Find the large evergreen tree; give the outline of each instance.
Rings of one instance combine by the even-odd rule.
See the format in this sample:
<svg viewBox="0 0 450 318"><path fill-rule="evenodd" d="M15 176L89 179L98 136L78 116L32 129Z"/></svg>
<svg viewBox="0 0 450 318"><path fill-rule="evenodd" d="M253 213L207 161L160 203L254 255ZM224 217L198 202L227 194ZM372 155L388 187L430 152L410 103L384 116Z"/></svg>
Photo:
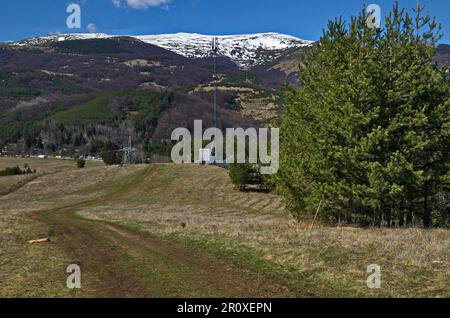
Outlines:
<svg viewBox="0 0 450 318"><path fill-rule="evenodd" d="M440 39L440 26L428 15L423 15L423 7L418 7L412 15L400 9L397 3L386 19L384 27L380 29L368 27L365 10L357 17L353 17L348 24L341 19L329 22L328 27L315 48L309 51L300 67L301 88L288 88L286 95L286 113L282 119L281 134L281 169L277 179L278 188L285 198L289 208L300 217L310 217L322 200L322 218L339 222L343 221L379 225L411 225L421 218L424 226L447 222L449 218L448 204L449 176L450 89L447 71L434 63L436 42Z"/></svg>

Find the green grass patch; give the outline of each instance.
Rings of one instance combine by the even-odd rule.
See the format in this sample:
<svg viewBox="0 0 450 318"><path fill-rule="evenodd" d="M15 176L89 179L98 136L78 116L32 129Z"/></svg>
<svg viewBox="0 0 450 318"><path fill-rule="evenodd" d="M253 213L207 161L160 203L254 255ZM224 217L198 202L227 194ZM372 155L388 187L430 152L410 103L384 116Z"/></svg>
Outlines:
<svg viewBox="0 0 450 318"><path fill-rule="evenodd" d="M301 271L297 268L278 263L274 261L266 259L262 251L249 247L235 240L225 236L209 235L199 233L187 232L176 232L169 234L164 234L157 230L157 225L149 223L141 223L121 222L120 224L134 230L146 233L180 244L211 256L219 260L231 263L238 267L263 274L268 280L282 282L298 295L302 297L332 296L337 292L322 284L318 284L318 279L320 279L320 270ZM338 288L339 292L345 293L345 289Z"/></svg>

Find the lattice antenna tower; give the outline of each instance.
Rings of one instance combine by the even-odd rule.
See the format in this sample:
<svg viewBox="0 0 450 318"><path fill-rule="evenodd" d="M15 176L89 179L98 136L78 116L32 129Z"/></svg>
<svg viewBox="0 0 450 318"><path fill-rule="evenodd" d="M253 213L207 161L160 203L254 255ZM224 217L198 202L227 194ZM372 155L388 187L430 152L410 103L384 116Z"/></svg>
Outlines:
<svg viewBox="0 0 450 318"><path fill-rule="evenodd" d="M217 82L218 78L217 73L217 58L219 46L218 40L217 36L212 39L212 44L211 49L212 47L212 53L214 61L213 77L214 87L213 118L214 123L214 127L217 128Z"/></svg>
<svg viewBox="0 0 450 318"><path fill-rule="evenodd" d="M133 155L133 154L136 150L136 149L132 147L132 139L130 135L128 142L128 146L120 150L123 153L122 158L122 165L129 165L132 163Z"/></svg>

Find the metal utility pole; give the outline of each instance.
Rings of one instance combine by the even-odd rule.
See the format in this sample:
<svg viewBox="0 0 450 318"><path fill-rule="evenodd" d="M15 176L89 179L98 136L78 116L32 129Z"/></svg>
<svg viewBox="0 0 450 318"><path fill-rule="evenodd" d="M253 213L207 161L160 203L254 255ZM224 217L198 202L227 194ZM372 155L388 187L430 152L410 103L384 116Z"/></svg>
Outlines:
<svg viewBox="0 0 450 318"><path fill-rule="evenodd" d="M213 76L214 86L214 105L213 114L214 118L213 119L214 123L214 127L217 128L217 78L218 80L217 73L217 63L218 43L218 38L214 37L212 41L212 50L214 61L214 72Z"/></svg>

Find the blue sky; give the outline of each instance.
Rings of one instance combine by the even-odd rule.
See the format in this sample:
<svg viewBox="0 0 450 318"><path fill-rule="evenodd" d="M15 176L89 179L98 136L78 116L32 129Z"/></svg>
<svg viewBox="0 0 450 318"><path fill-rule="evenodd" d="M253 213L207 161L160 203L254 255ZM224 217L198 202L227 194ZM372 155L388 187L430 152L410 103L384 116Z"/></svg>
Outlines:
<svg viewBox="0 0 450 318"><path fill-rule="evenodd" d="M207 34L229 34L267 32L276 32L289 34L308 40L318 40L328 20L341 15L347 18L358 13L364 4L376 3L381 6L383 15L391 9L394 0L281 0L82 0L9 0L0 2L0 41L18 40L34 36L55 33L87 32L88 30L114 34L127 34L131 35L185 32L193 32ZM437 17L439 22L443 24L445 37L441 42L450 43L450 0L420 0L431 14ZM69 3L77 3L81 5L82 28L78 30L68 29L66 25L67 14L66 8ZM416 5L418 0L400 0L401 4L408 8Z"/></svg>

